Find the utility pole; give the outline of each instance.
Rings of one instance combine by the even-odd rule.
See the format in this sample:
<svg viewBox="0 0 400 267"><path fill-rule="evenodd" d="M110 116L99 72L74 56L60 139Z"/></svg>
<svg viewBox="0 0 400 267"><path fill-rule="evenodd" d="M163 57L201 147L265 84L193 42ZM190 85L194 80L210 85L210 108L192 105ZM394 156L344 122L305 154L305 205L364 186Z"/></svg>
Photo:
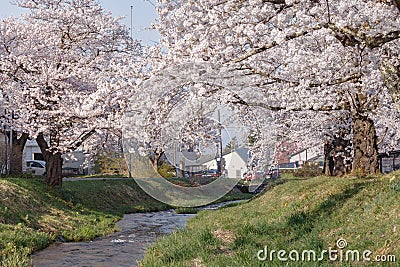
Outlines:
<svg viewBox="0 0 400 267"><path fill-rule="evenodd" d="M220 158L222 159L223 148L222 147L222 130L220 126L219 131L219 138L220 136L219 140L220 154ZM218 121L220 125L221 123L221 119L220 110L218 110Z"/></svg>
<svg viewBox="0 0 400 267"><path fill-rule="evenodd" d="M220 173L220 175L223 175L224 170L223 167L224 167L223 156L222 137L222 131L221 127L219 127L219 161L217 161L218 165L217 164L217 169ZM220 110L218 110L218 118L219 126L222 126L221 125L221 117Z"/></svg>
<svg viewBox="0 0 400 267"><path fill-rule="evenodd" d="M130 6L131 10L130 23L130 32L131 38L133 41L133 5Z"/></svg>
<svg viewBox="0 0 400 267"><path fill-rule="evenodd" d="M12 110L12 96L10 97L9 110L9 124L10 122L9 128L10 132L9 133L9 147L7 155L7 175L10 175L11 173L11 168L12 154L13 136L13 125L14 113Z"/></svg>
<svg viewBox="0 0 400 267"><path fill-rule="evenodd" d="M11 168L12 154L13 138L13 117L14 115L12 110L11 115L10 132L9 142L10 142L9 152L8 165L8 175L11 174Z"/></svg>

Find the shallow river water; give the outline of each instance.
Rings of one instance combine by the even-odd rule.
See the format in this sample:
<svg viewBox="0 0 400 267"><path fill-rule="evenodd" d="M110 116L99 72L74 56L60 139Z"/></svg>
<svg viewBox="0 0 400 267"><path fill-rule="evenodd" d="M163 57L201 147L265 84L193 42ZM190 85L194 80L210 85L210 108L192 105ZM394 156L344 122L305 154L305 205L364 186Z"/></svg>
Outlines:
<svg viewBox="0 0 400 267"><path fill-rule="evenodd" d="M129 267L136 266L140 260L144 257L146 248L154 242L156 238L171 233L176 229L185 227L189 218L196 216L195 214L176 214L173 209L168 211L128 214L126 215L118 223L120 231L106 237L98 238L93 241L88 242L66 243L55 244L41 251L34 253L31 258L34 267L82 267L86 266L105 267ZM228 202L208 206L201 209L215 209L233 202Z"/></svg>
<svg viewBox="0 0 400 267"><path fill-rule="evenodd" d="M145 253L145 249L154 242L157 237L170 233L176 229L181 228L186 226L188 218L195 216L194 214L177 214L172 210L168 211L144 213L127 214L118 224L120 231L106 237L98 238L93 241L88 242L66 243L55 244L44 250L33 254L32 257L33 266L38 267L54 267L61 266L65 267L69 266L79 267L88 266L111 267L136 266L139 260L143 258Z"/></svg>

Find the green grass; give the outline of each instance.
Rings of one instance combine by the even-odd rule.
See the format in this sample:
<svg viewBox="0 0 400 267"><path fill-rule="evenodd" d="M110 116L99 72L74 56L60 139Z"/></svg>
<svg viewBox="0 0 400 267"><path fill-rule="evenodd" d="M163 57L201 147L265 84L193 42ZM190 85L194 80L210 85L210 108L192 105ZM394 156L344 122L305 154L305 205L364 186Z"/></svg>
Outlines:
<svg viewBox="0 0 400 267"><path fill-rule="evenodd" d="M121 218L124 213L152 211L170 208L166 205L156 201L143 192L132 179L120 180L76 181L64 182L62 190L47 188L42 179L2 178L0 182L0 266L29 266L29 256L33 251L45 248L53 241L77 241L90 240L98 236L106 235L116 231L115 224Z"/></svg>
<svg viewBox="0 0 400 267"><path fill-rule="evenodd" d="M237 193L232 191L218 200L212 203L212 204L224 202L239 200L248 200L255 196L253 194L245 193ZM198 213L201 209L202 208L194 207L175 207L175 212L179 214L194 214ZM223 207L235 206L238 204L236 203L230 203Z"/></svg>
<svg viewBox="0 0 400 267"><path fill-rule="evenodd" d="M315 250L318 256L321 251L330 247L336 248L336 241L341 238L347 240L349 250L371 250L374 255L395 255L398 263L400 259L400 187L400 173L387 175L388 176L363 178L349 177L338 178L328 177L320 177L305 179L287 176L273 186L269 186L267 192L244 204L213 211L200 211L196 217L189 220L188 229L179 231L161 239L148 249L146 257L142 262L142 266L294 266L368 266L368 263L333 263L325 259L320 262L283 262L277 260L276 253L273 261L259 261L256 254L266 246L271 250L300 251ZM399 266L394 263L383 264L383 266ZM370 263L371 266L381 266L375 263Z"/></svg>
<svg viewBox="0 0 400 267"><path fill-rule="evenodd" d="M90 178L129 178L125 175L121 174L104 174L100 173L100 174L80 175L78 175L74 176L74 175L68 177L75 178L83 178L81 179Z"/></svg>
<svg viewBox="0 0 400 267"><path fill-rule="evenodd" d="M216 180L218 178L214 177L194 177L186 178L178 177L180 178L173 177L175 178L167 178L168 181L174 184L187 187L195 187L208 184Z"/></svg>
<svg viewBox="0 0 400 267"><path fill-rule="evenodd" d="M84 241L109 234L117 230L115 226L116 222L121 219L123 214L128 213L155 211L172 208L155 200L142 191L133 179L103 180L90 180L64 181L62 190L48 188L42 178L31 178L0 178L0 266L4 267L13 266L30 266L29 256L32 252L46 247L54 241ZM249 198L250 194L230 193L219 201L224 201Z"/></svg>

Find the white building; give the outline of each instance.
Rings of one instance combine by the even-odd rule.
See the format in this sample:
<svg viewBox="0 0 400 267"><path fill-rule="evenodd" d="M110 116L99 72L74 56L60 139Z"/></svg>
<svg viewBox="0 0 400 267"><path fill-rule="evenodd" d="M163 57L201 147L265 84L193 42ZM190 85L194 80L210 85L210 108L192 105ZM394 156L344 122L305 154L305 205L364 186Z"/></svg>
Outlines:
<svg viewBox="0 0 400 267"><path fill-rule="evenodd" d="M225 160L225 173L224 173L226 177L235 178L241 178L247 170L247 165L249 158L249 148L239 148L232 152L227 154L223 155L223 159ZM217 160L213 159L205 162L199 162L195 164L187 165L184 166L185 170L192 173L197 172L204 170L218 170L217 164Z"/></svg>
<svg viewBox="0 0 400 267"><path fill-rule="evenodd" d="M314 146L316 147L312 147L305 149L304 149L290 156L290 163L299 163L300 166L304 164L306 162L322 162L324 161L323 148L322 146Z"/></svg>

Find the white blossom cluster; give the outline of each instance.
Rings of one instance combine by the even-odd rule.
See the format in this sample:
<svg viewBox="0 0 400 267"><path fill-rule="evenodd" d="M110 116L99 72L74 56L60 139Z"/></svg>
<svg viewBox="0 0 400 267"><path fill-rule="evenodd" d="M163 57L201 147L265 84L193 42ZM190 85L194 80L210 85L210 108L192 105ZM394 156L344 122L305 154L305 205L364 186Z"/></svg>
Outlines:
<svg viewBox="0 0 400 267"><path fill-rule="evenodd" d="M380 150L385 151L399 147L399 121L400 38L400 5L399 1L356 0L321 1L309 0L300 1L266 0L221 1L217 0L186 0L180 1L158 0L159 21L156 27L162 35L162 48L158 51L168 51L164 54L160 53L157 58L164 58L164 62L211 62L246 72L253 80L241 88L235 88L235 92L247 105L273 111L278 131L277 136L289 140L298 141L305 147L323 143L333 138L340 129L351 128L350 134L346 138L351 139L352 121L360 116L373 119L379 140L383 139L380 145ZM159 60L153 64L155 69L165 67ZM219 90L218 94L222 99L225 95Z"/></svg>
<svg viewBox="0 0 400 267"><path fill-rule="evenodd" d="M130 95L134 94L138 75L143 67L138 59L141 54L141 48L139 43L130 39L126 27L122 25L119 18L114 18L110 12L103 10L97 0L39 0L19 0L15 2L21 7L29 10L19 18L8 18L0 21L0 84L5 102L5 108L16 115L11 123L14 131L29 133L30 138L34 138L39 134L43 134L49 142L49 151L63 153L76 149L88 136L100 135L108 130L121 128L121 117Z"/></svg>

